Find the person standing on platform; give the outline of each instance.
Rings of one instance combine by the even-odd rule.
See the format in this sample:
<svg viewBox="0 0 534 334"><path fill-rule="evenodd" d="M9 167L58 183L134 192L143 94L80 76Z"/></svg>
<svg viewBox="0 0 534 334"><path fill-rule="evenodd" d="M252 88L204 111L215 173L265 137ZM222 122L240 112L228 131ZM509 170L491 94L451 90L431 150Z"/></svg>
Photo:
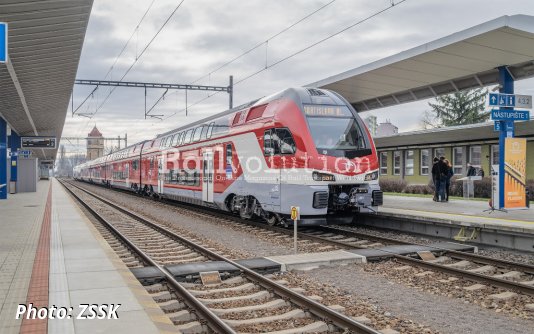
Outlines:
<svg viewBox="0 0 534 334"><path fill-rule="evenodd" d="M439 167L439 159L440 158L436 157L433 160L433 166L431 171L432 175L432 178L435 189L433 200L438 201L440 182L440 177L441 171Z"/></svg>
<svg viewBox="0 0 534 334"><path fill-rule="evenodd" d="M448 172L448 168L446 163L445 162L446 158L442 155L439 159L438 163L439 177L439 189L438 196L437 200L440 202L445 202L446 200L446 184Z"/></svg>
<svg viewBox="0 0 534 334"><path fill-rule="evenodd" d="M477 174L477 170L476 172L475 166L474 168L470 162L467 165L468 169L467 171L467 175L465 175L469 177L472 176L476 176Z"/></svg>
<svg viewBox="0 0 534 334"><path fill-rule="evenodd" d="M451 179L454 174L452 166L449 160L445 158L444 162L447 168L446 175L446 181L445 188L446 192L445 197L445 201L447 202L449 201L449 197L450 189Z"/></svg>

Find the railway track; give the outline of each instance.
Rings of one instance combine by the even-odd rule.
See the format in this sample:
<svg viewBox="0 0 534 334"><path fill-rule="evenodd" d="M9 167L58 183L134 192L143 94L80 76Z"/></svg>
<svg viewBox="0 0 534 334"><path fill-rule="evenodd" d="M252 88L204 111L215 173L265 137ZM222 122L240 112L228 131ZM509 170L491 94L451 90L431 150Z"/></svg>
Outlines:
<svg viewBox="0 0 534 334"><path fill-rule="evenodd" d="M189 332L210 331L219 333L254 332L290 333L325 332L380 333L361 323L251 270L191 240L185 238L156 223L129 211L85 189L63 181L65 188L110 232L105 236L130 268L149 266L157 269L163 277L163 281L152 284L146 288L180 330ZM170 264L205 261L209 260L224 261L239 269L241 275L223 281L219 284L206 285L178 282L169 271L166 266Z"/></svg>
<svg viewBox="0 0 534 334"><path fill-rule="evenodd" d="M534 266L530 265L501 260L464 252L449 250L436 249L435 253L439 255L437 258L425 261L414 257L395 254L391 254L399 262L445 273L459 277L473 280L510 290L518 291L527 295L534 296ZM350 242L346 242L347 238L368 238L377 242L407 244L394 239L384 238L336 228L328 227L319 227L318 229L311 232L315 237L326 239L330 243L338 243L340 247L352 247Z"/></svg>
<svg viewBox="0 0 534 334"><path fill-rule="evenodd" d="M437 249L434 253L440 256L434 260L424 261L416 257L390 254L399 262L414 266L421 267L459 277L472 280L506 289L520 292L527 295L534 296L534 266L501 260L469 253L447 250ZM401 240L338 228L325 226L299 228L299 240L308 240L315 244L303 244L304 251L320 251L332 249L345 249L349 248L366 249L378 248L389 245L414 245ZM215 214L217 219L221 219L245 225L255 229L267 230L277 235L293 236L293 230L269 225L252 220L246 220L231 214L202 207L183 204L170 201L163 201L167 204L191 211L199 217L214 218ZM332 247L325 249L324 245Z"/></svg>

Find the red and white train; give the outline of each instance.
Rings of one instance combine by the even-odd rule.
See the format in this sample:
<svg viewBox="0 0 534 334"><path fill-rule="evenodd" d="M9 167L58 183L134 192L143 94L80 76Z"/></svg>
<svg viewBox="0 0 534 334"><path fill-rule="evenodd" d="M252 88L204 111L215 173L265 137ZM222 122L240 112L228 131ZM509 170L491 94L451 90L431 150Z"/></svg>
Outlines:
<svg viewBox="0 0 534 334"><path fill-rule="evenodd" d="M75 167L74 172L75 179L132 190L146 195L202 205L237 213L244 218L261 217L271 224L287 224L291 206L300 206L301 224L318 224L351 222L355 212L375 212L384 199L378 184L378 158L372 138L364 123L350 104L335 92L320 89L292 88L281 92L218 114L139 143Z"/></svg>

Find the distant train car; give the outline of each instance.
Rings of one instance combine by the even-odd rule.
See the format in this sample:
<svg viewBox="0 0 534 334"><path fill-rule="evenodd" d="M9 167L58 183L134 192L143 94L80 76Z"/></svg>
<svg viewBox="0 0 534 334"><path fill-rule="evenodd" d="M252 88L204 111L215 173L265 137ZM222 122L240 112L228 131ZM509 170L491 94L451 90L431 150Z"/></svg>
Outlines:
<svg viewBox="0 0 534 334"><path fill-rule="evenodd" d="M76 167L74 173L76 179L127 189L151 196L202 205L236 213L244 218L261 217L271 224L287 224L291 206L299 206L302 224L321 224L351 221L355 212L374 212L382 202L382 193L378 185L378 159L373 141L365 125L351 105L337 93L321 89L293 88L199 121L86 163Z"/></svg>

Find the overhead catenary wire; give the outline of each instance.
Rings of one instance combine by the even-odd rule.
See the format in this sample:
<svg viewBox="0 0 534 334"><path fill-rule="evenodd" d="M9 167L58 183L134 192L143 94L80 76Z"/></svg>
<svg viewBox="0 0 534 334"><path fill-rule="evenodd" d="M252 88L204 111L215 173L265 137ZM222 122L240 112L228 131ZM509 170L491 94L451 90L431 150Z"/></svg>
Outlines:
<svg viewBox="0 0 534 334"><path fill-rule="evenodd" d="M122 81L126 76L132 69L138 61L148 49L157 37L169 22L174 15L182 5L185 0L181 0L159 28L154 35L145 46L138 55L137 55L132 63L126 71L121 77L118 81ZM104 99L102 103L98 106L93 114L88 119L92 119L97 112L101 109L108 100L117 87L113 87ZM82 127L86 128L87 123Z"/></svg>
<svg viewBox="0 0 534 334"><path fill-rule="evenodd" d="M391 5L368 16L340 30L317 41L271 64L235 82L234 85L236 85L247 80L256 75L281 63L298 55L328 40L348 30L369 20L389 10L395 6L401 4L408 0L401 0L396 3L395 4L392 0Z"/></svg>
<svg viewBox="0 0 534 334"><path fill-rule="evenodd" d="M320 11L324 9L336 1L337 0L331 0L331 1L323 5L290 25L269 37L266 40L259 43L230 60L224 63L213 70L212 70L207 74L193 81L192 83L195 83L209 76L227 66L233 63L246 55L260 47L266 44L273 39L281 35L302 22L306 20Z"/></svg>
<svg viewBox="0 0 534 334"><path fill-rule="evenodd" d="M108 77L113 70L117 62L125 51L131 40L136 34L137 31L138 33L139 28L142 23L155 2L157 0L152 0L152 1L147 8L128 39L119 53L116 57L113 63L108 70L104 78L105 79ZM93 90L74 111L73 114L75 114L78 109L80 109L90 96L93 95L94 91L95 90Z"/></svg>
<svg viewBox="0 0 534 334"><path fill-rule="evenodd" d="M266 49L265 60L265 66L267 66L267 49L269 41L270 41L286 32L309 18L327 7L337 0L332 0L327 3L309 13L295 22L286 27L272 35L265 40L257 44L235 57L212 70L208 73L191 82L193 84L205 78L211 79L211 75L220 70L240 59L255 50L265 45ZM165 93L151 106L150 110L154 109L164 97ZM192 106L197 104L218 93L211 94L208 92L207 98L204 98L199 101L195 102ZM184 109L174 113L169 116L175 115L180 112L187 110L187 105Z"/></svg>
<svg viewBox="0 0 534 334"><path fill-rule="evenodd" d="M267 65L245 77L235 82L234 86L247 80L261 73L266 70L271 68L300 54L330 39L340 34L365 22L389 10L395 6L401 4L408 0L401 0L396 3L392 1L389 6L378 11L348 26L313 43L271 64ZM221 92L216 92L208 96L189 105L189 107L193 106L202 102L216 95ZM183 109L170 115L161 120L165 120L181 112L186 109Z"/></svg>
<svg viewBox="0 0 534 334"><path fill-rule="evenodd" d="M150 40L136 57L131 65L121 77L118 81L122 81L135 65L139 59L140 59L150 46L165 27L174 15L184 2L186 0L181 0L171 13L163 23L158 30ZM107 101L113 92L115 91L116 87L113 87L105 98L103 102L98 106L95 112L92 117L100 110Z"/></svg>

